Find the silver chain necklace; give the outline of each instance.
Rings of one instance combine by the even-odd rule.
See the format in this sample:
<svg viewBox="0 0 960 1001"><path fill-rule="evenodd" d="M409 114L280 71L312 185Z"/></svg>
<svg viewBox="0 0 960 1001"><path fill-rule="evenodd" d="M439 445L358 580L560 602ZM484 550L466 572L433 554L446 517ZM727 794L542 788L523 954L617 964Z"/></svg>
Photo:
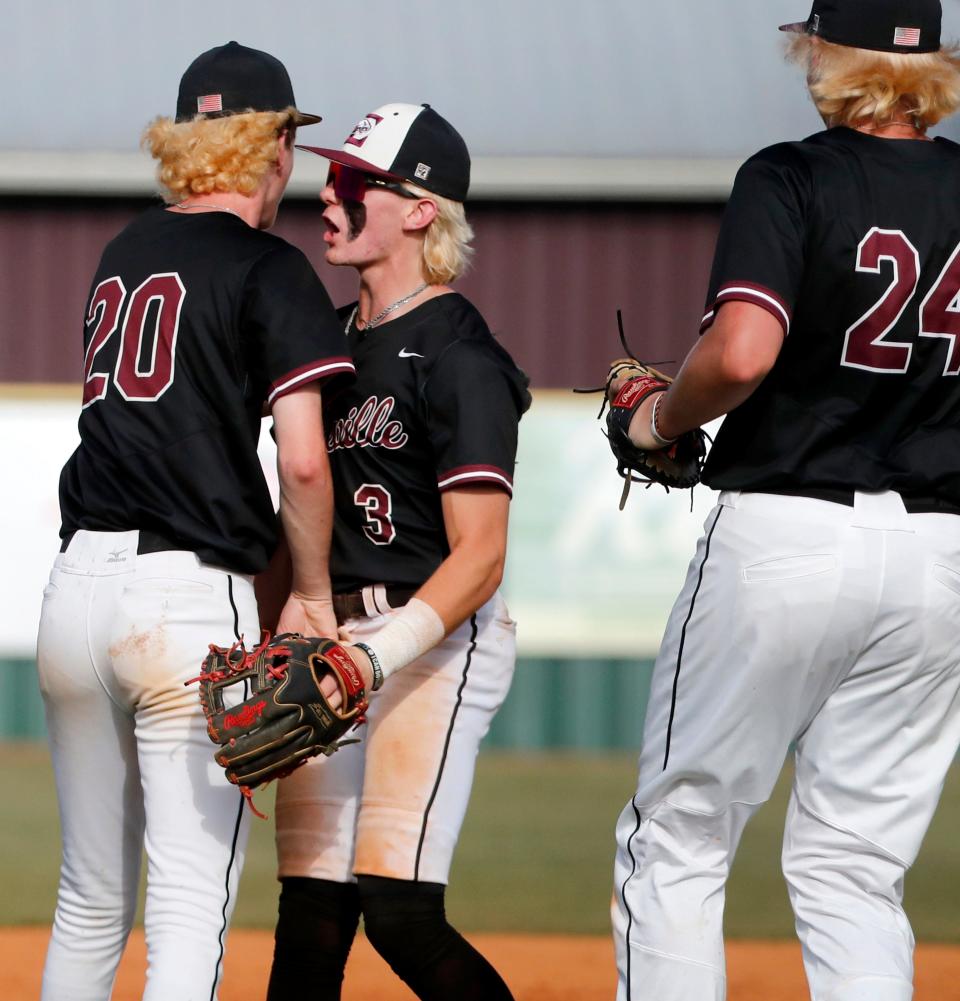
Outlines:
<svg viewBox="0 0 960 1001"><path fill-rule="evenodd" d="M422 292L428 287L429 282L423 282L409 294L397 300L386 307L379 313L365 324L364 329L368 330L374 327L378 324L387 316L394 311L410 301ZM356 318L359 304L353 308L345 327L345 333L349 333L350 328Z"/></svg>
<svg viewBox="0 0 960 1001"><path fill-rule="evenodd" d="M178 204L172 207L180 211L186 211L192 209L209 209L215 211L228 212L242 219L242 216L235 210L227 206L208 204L195 203L191 204Z"/></svg>

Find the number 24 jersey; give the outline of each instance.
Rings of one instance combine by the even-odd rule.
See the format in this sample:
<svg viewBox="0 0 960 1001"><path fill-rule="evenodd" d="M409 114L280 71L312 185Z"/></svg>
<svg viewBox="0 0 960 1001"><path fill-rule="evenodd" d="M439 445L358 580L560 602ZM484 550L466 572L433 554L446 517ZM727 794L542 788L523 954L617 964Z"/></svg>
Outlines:
<svg viewBox="0 0 960 1001"><path fill-rule="evenodd" d="M960 508L960 146L941 138L934 141L884 139L836 127L797 143L784 143L759 152L740 169L720 231L703 330L710 326L719 307L731 300L748 301L769 311L784 329L784 343L776 364L750 398L726 417L708 461L703 480L716 489L770 490L802 493L809 490L895 490L934 509Z"/></svg>
<svg viewBox="0 0 960 1001"><path fill-rule="evenodd" d="M356 382L326 397L324 419L334 483L336 514L331 556L331 574L335 592L342 593L373 583L421 585L449 553L440 500L442 492L471 484L486 484L512 495L519 418L531 403L525 376L491 334L479 312L459 293L447 293L428 300L401 317L370 330L358 331L351 322L346 333L357 371ZM353 312L349 306L341 312L345 319Z"/></svg>

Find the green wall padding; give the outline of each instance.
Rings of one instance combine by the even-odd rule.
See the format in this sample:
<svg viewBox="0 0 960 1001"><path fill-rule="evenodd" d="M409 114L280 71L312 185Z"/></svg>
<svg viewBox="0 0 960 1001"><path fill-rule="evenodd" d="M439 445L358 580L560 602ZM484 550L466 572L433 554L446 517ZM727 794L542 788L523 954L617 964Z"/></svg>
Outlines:
<svg viewBox="0 0 960 1001"><path fill-rule="evenodd" d="M484 746L500 749L533 750L563 749L610 750L638 748L653 661L546 659L522 658L518 663L510 694L494 721ZM6 701L0 701L0 740L43 739L46 732L34 661L29 659L0 659L0 689L8 694Z"/></svg>
<svg viewBox="0 0 960 1001"><path fill-rule="evenodd" d="M520 658L510 693L493 723L484 745L501 749L571 749L596 750L638 749L653 663L649 661L549 659Z"/></svg>
<svg viewBox="0 0 960 1001"><path fill-rule="evenodd" d="M43 710L34 659L0 659L0 690L6 693L6 698L0 701L0 740L19 740L42 739L46 735Z"/></svg>

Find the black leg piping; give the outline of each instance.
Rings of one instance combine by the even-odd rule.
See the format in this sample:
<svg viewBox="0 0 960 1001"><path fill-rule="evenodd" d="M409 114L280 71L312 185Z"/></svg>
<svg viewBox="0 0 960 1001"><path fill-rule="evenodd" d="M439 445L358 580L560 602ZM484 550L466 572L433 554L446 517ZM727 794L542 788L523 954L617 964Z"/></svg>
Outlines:
<svg viewBox="0 0 960 1001"><path fill-rule="evenodd" d="M445 739L443 752L434 786L429 800L425 810L416 854L414 874L414 881L419 881L419 869L421 857L430 811L437 795L455 723L462 700L462 695L466 684L474 650L475 650L478 631L477 617L475 613L471 618L471 635L463 670L461 682L458 688L456 702L453 710Z"/></svg>
<svg viewBox="0 0 960 1001"><path fill-rule="evenodd" d="M686 636L686 631L694 610L696 599L702 583L704 570L709 556L711 540L723 508L720 507L708 534L705 546L705 553L699 569L697 585L691 600L687 616L683 624L677 658L672 694L670 714L667 731L665 754L663 767L665 771L669 759L672 730L676 708L678 688L683 652Z"/></svg>
<svg viewBox="0 0 960 1001"><path fill-rule="evenodd" d="M210 992L210 1001L214 1001L224 954L224 940L227 929L227 910L230 899L230 877L236 858L236 852L245 802L242 794L239 801L238 809L231 846L230 858L228 864L225 877L225 897L222 912L222 923L218 938L219 944L219 951Z"/></svg>
<svg viewBox="0 0 960 1001"><path fill-rule="evenodd" d="M232 575L228 574L227 576L229 600L233 611L234 619L234 633L237 641L241 641L241 635L239 629L239 612L235 602L234 596L233 581Z"/></svg>
<svg viewBox="0 0 960 1001"><path fill-rule="evenodd" d="M628 917L625 935L627 994L627 1001L631 1001L632 982L631 969L631 963L632 953L630 947L630 933L633 922L633 916L626 898L626 888L637 869L637 860L630 843L639 831L642 819L634 797L632 804L636 818L636 827L627 840L627 849L632 862L632 867L631 871L621 886L621 898Z"/></svg>
<svg viewBox="0 0 960 1001"><path fill-rule="evenodd" d="M227 910L230 899L230 877L236 857L236 851L245 802L241 794L231 845L230 858L227 867L224 886L225 890L225 897L222 912L222 923L218 938L219 946L219 952L215 968L213 981L211 985L210 1001L214 999L224 952L224 939L227 929ZM232 575L228 574L227 579L229 600L234 617L234 630L235 638L239 641L241 637L239 630L239 612L234 599L233 582Z"/></svg>

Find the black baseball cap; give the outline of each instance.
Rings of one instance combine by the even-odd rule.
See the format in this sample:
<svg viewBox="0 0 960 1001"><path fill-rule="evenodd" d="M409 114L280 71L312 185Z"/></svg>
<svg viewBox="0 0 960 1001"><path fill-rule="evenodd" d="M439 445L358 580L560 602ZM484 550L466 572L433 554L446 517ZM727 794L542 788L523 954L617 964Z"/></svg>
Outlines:
<svg viewBox="0 0 960 1001"><path fill-rule="evenodd" d="M470 157L465 142L453 126L427 104L420 105L397 103L379 107L358 122L340 149L301 146L297 148L315 153L328 159L385 179L412 182L433 193L461 202L466 199L470 181Z"/></svg>
<svg viewBox="0 0 960 1001"><path fill-rule="evenodd" d="M296 104L289 75L282 62L270 54L231 42L204 52L193 61L182 76L179 89L175 122L191 121L199 112L213 118L253 111L282 111ZM321 116L303 113L298 110L295 116L296 126L321 122Z"/></svg>
<svg viewBox="0 0 960 1001"><path fill-rule="evenodd" d="M814 0L809 20L780 26L779 30L814 35L834 44L872 50L905 54L931 53L940 50L942 11L940 0Z"/></svg>

